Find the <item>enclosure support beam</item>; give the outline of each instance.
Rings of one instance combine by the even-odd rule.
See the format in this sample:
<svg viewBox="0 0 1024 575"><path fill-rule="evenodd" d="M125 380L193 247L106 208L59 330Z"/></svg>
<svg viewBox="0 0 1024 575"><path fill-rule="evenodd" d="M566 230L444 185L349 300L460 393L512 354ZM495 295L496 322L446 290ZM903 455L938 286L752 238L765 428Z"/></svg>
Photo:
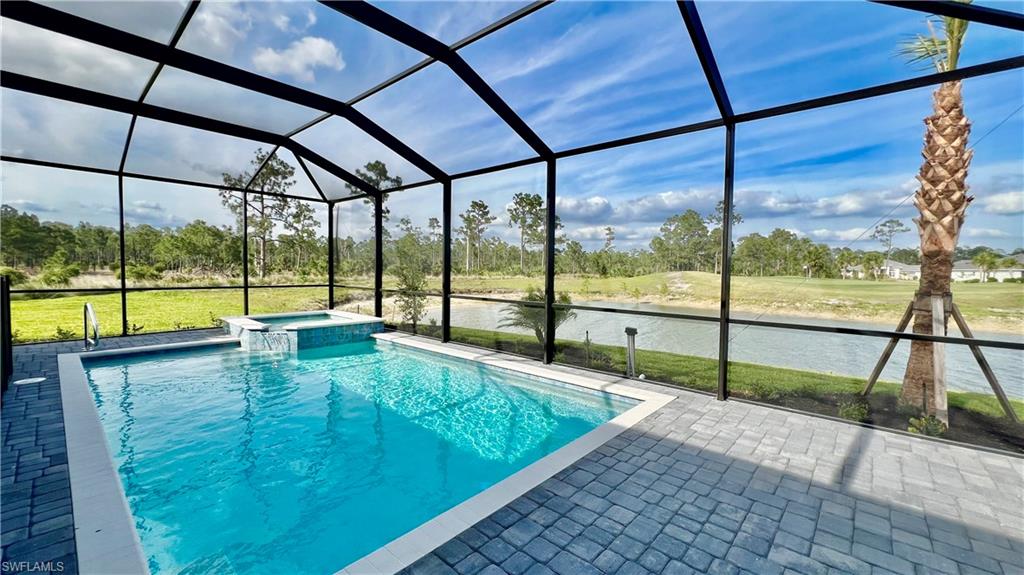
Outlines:
<svg viewBox="0 0 1024 575"><path fill-rule="evenodd" d="M336 240L335 233L335 212L333 202L327 202L328 216L328 301L328 309L335 309L335 244Z"/></svg>
<svg viewBox="0 0 1024 575"><path fill-rule="evenodd" d="M872 2L940 16L945 16L978 23L1021 31L1024 31L1024 15L1005 10L998 9L962 2L946 0L871 0Z"/></svg>
<svg viewBox="0 0 1024 575"><path fill-rule="evenodd" d="M445 64L475 93L522 139L540 156L544 158L552 157L553 152L527 124L459 54L441 42L368 2L362 2L321 0L321 3L350 18L432 58Z"/></svg>
<svg viewBox="0 0 1024 575"><path fill-rule="evenodd" d="M153 105L76 87L61 84L8 71L0 71L0 83L3 87L20 91L64 100L123 113L136 115L189 127L288 148L297 156L302 156L337 177L367 193L374 194L378 191L366 182L304 146L277 134L258 129Z"/></svg>
<svg viewBox="0 0 1024 575"><path fill-rule="evenodd" d="M701 22L696 6L692 0L679 0L677 4L700 63L720 113L725 122L729 122L734 114L723 81L704 28Z"/></svg>
<svg viewBox="0 0 1024 575"><path fill-rule="evenodd" d="M249 260L248 237L248 192L244 191L242 193L242 258L243 280L243 315L249 315Z"/></svg>
<svg viewBox="0 0 1024 575"><path fill-rule="evenodd" d="M445 173L396 137L346 103L279 81L176 48L43 5L27 2L0 2L0 12L5 17L145 59L158 62L199 75L345 118L375 139L435 179L446 177Z"/></svg>
<svg viewBox="0 0 1024 575"><path fill-rule="evenodd" d="M455 51L465 47L525 17L550 4L552 0L539 0L531 3L466 37L448 46L450 50ZM402 71L386 80L350 99L345 103L353 107L358 103L384 90L437 62L434 58L428 56L423 60ZM326 113L285 134L292 139L298 134L326 120L335 114Z"/></svg>
<svg viewBox="0 0 1024 575"><path fill-rule="evenodd" d="M443 343L451 340L451 271L452 255L451 246L452 236L451 232L452 216L452 180L446 180L443 185L442 241L443 245L442 254L442 301L441 318L442 332L441 337Z"/></svg>
<svg viewBox="0 0 1024 575"><path fill-rule="evenodd" d="M728 398L728 366L729 338L732 242L733 195L735 160L735 124L729 123L726 127L724 184L723 191L722 251L721 262L722 270L720 288L719 361L717 397L720 401Z"/></svg>
<svg viewBox="0 0 1024 575"><path fill-rule="evenodd" d="M553 363L555 354L555 315L556 311L554 307L555 297L555 244L557 217L555 212L556 196L556 160L552 159L547 160L545 227L546 236L545 245L545 330L544 352L543 357L544 363Z"/></svg>
<svg viewBox="0 0 1024 575"><path fill-rule="evenodd" d="M122 336L128 335L127 303L126 264L126 256L125 252L126 246L125 235L126 237L125 223L124 200L124 174L118 173L118 186L119 230L119 242L120 256L119 260L120 272L121 324L122 328L121 332Z"/></svg>
<svg viewBox="0 0 1024 575"><path fill-rule="evenodd" d="M383 208L384 198L383 194L379 194L373 197L374 213L374 247L375 261L374 284L374 315L378 317L383 317Z"/></svg>
<svg viewBox="0 0 1024 575"><path fill-rule="evenodd" d="M735 135L736 125L734 112L707 36L693 0L679 0L677 5L720 113L726 129L723 187L723 216L722 220L720 298L719 332L717 400L725 400L728 396L728 368L732 242L733 194L735 163Z"/></svg>

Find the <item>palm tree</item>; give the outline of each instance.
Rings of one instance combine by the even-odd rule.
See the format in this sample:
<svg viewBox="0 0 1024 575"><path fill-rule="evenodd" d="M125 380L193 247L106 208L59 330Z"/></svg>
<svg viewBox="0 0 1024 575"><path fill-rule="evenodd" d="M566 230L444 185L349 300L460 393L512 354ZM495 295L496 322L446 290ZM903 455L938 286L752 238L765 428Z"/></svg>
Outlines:
<svg viewBox="0 0 1024 575"><path fill-rule="evenodd" d="M976 255L971 259L972 263L978 267L981 274L981 282L987 282L989 275L992 271L1002 267L1003 262L999 255L991 251L985 251Z"/></svg>
<svg viewBox="0 0 1024 575"><path fill-rule="evenodd" d="M498 324L498 328L519 328L533 331L540 344L544 346L546 317L545 308L541 306L530 306L512 303L504 311L505 315ZM556 308L554 312L554 324L556 329L566 321L576 317L576 313L570 309ZM530 302L543 303L545 299L543 291L531 285L522 301ZM572 303L571 299L567 293L561 291L556 298L556 303L568 305Z"/></svg>
<svg viewBox="0 0 1024 575"><path fill-rule="evenodd" d="M930 296L949 294L955 248L965 217L965 210L973 197L967 195L966 179L972 156L967 144L971 124L965 116L960 81L942 83L933 94L933 114L925 119L924 159L917 178L920 184L913 200L920 213L914 220L920 233L921 275L914 302L913 332L926 334L932 332ZM956 70L968 25L967 21L946 17L928 20L929 36L921 35L903 45L899 51L912 63L925 62L939 72ZM919 407L929 414L935 414L935 385L932 343L913 340L901 392L901 402ZM949 309L944 320L948 324Z"/></svg>
<svg viewBox="0 0 1024 575"><path fill-rule="evenodd" d="M862 269L865 275L869 273L876 282L881 275L885 262L884 256L878 252L868 252L862 257L861 261Z"/></svg>

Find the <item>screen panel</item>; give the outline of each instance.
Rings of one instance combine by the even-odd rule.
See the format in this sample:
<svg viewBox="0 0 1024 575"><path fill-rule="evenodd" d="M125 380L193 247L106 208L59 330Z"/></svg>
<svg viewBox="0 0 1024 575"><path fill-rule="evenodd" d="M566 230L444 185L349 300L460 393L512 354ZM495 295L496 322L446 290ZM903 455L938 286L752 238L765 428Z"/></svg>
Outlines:
<svg viewBox="0 0 1024 575"><path fill-rule="evenodd" d="M212 286L242 285L242 227L240 203L230 195L212 189L127 178L124 182L124 191L126 280L129 287Z"/></svg>
<svg viewBox="0 0 1024 575"><path fill-rule="evenodd" d="M791 322L808 322L894 330L921 283L921 242L914 219L922 216L914 202L922 160L923 119L933 113L933 88L922 89L743 124L737 127L735 211L742 219L734 228L735 247L731 293L732 314ZM1024 273L1021 262L1024 203L1019 187L1024 175L1019 160L1024 151L1024 119L1017 104L1024 95L1024 73L1016 71L964 80L961 93L968 120L973 124L965 143L974 153L963 181L974 200L967 206L954 251L950 288L955 301L975 331L989 338L1015 337L1024 325L1024 291L1015 283Z"/></svg>
<svg viewBox="0 0 1024 575"><path fill-rule="evenodd" d="M722 267L722 224L725 132L719 128L559 160L556 214L563 226L565 238L556 257L556 290L570 294L573 301L647 310L718 316Z"/></svg>
<svg viewBox="0 0 1024 575"><path fill-rule="evenodd" d="M867 2L719 2L698 4L699 11L734 110L740 112L774 106L928 74L936 71L929 61L913 62L899 52L906 42L919 36L930 37L928 14ZM1017 31L970 23L957 66L962 67L1022 54L1024 37ZM942 36L943 31L937 21L931 24L937 35Z"/></svg>
<svg viewBox="0 0 1024 575"><path fill-rule="evenodd" d="M111 176L5 162L3 168L2 212L0 216L0 262L16 281L13 289L90 289L121 286L118 275L120 261L117 177Z"/></svg>
<svg viewBox="0 0 1024 575"><path fill-rule="evenodd" d="M530 147L446 66L430 66L356 104L356 108L449 174L493 165L535 155Z"/></svg>
<svg viewBox="0 0 1024 575"><path fill-rule="evenodd" d="M70 1L64 0L42 0L41 4L141 36L165 44L169 42L181 18L184 14L187 2L180 0L173 0L157 2L132 0L130 1L108 0L101 2Z"/></svg>
<svg viewBox="0 0 1024 575"><path fill-rule="evenodd" d="M453 181L452 249L452 293L467 293L505 299L543 299L546 235L546 164L541 163Z"/></svg>
<svg viewBox="0 0 1024 575"><path fill-rule="evenodd" d="M142 59L73 38L16 21L3 18L3 34L0 40L0 59L4 70L72 86L131 99L137 100L156 66L154 62Z"/></svg>
<svg viewBox="0 0 1024 575"><path fill-rule="evenodd" d="M556 2L465 48L459 52L553 149L562 149L625 137L664 128L720 117L675 2Z"/></svg>
<svg viewBox="0 0 1024 575"><path fill-rule="evenodd" d="M246 180L245 175L251 175L260 162L260 153L266 153L272 146L266 143L256 142L145 118L138 118L125 166L126 172L188 180L194 182L220 184Z"/></svg>
<svg viewBox="0 0 1024 575"><path fill-rule="evenodd" d="M21 158L108 169L118 169L132 116L97 108L7 89L2 89L2 112L0 116L0 138L3 154Z"/></svg>
<svg viewBox="0 0 1024 575"><path fill-rule="evenodd" d="M432 185L385 194L384 247L384 286L404 292L427 292L440 293L441 283L443 250L442 219L443 194L441 185ZM412 299L419 296L408 295L408 301L401 301L410 319L416 317L419 300Z"/></svg>
<svg viewBox="0 0 1024 575"><path fill-rule="evenodd" d="M423 32L449 45L484 28L528 4L522 1L444 1L425 2L381 1L373 0L374 5L388 12Z"/></svg>
<svg viewBox="0 0 1024 575"><path fill-rule="evenodd" d="M305 2L269 1L265 2L210 2L201 4L179 44L182 49L334 98L345 101L423 59L421 54L319 3Z"/></svg>
<svg viewBox="0 0 1024 575"><path fill-rule="evenodd" d="M365 173L370 170L370 164L382 163L391 179L388 187L430 179L426 174L396 153L343 118L333 116L297 134L295 140L354 174L360 171Z"/></svg>
<svg viewBox="0 0 1024 575"><path fill-rule="evenodd" d="M287 133L320 115L319 111L219 81L165 65L145 98L146 103L281 134Z"/></svg>

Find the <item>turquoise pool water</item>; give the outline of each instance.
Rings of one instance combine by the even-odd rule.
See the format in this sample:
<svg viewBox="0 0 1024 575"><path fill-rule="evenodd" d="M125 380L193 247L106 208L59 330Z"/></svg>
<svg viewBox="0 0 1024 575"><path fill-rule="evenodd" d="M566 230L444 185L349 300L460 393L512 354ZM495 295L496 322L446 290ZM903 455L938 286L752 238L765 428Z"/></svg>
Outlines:
<svg viewBox="0 0 1024 575"><path fill-rule="evenodd" d="M330 320L337 318L329 314L324 313L322 314L312 314L274 317L270 318L260 318L258 317L252 318L256 321L269 325L271 330L279 330L287 325Z"/></svg>
<svg viewBox="0 0 1024 575"><path fill-rule="evenodd" d="M634 405L633 401L602 393L578 390L439 355L372 341L317 349L292 354L243 352L234 348L90 359L84 367L152 572L158 573L331 573L590 431Z"/></svg>

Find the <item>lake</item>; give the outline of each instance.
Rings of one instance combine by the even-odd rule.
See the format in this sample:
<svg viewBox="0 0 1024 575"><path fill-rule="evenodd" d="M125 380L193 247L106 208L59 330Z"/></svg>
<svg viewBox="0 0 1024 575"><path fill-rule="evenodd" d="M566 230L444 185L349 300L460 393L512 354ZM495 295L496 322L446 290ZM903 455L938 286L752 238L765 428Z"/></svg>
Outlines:
<svg viewBox="0 0 1024 575"><path fill-rule="evenodd" d="M867 378L888 340L882 338L732 325L730 337L730 360L863 378ZM711 322L659 318L577 310L577 317L566 322L557 330L557 338L582 341L587 335L595 343L626 346L625 326L638 329L637 348L714 358L718 349L718 324ZM946 345L947 385L949 389L987 393L991 390L969 348L962 345ZM1010 397L1024 399L1024 352L997 348L982 348L1000 383ZM506 304L489 304L452 299L452 326L494 330L504 314ZM896 326L876 323L776 315L765 315L758 318L767 321L785 321L891 331ZM708 310L655 304L591 301L578 303L582 305L708 315ZM911 343L901 340L882 374L882 380L896 382L902 381ZM975 336L982 339L994 339L1024 342L1023 334L978 332ZM440 321L440 309L429 309L425 321ZM502 328L501 331L528 334L526 330ZM737 317L755 317L740 312ZM959 335L959 331L951 330L950 335ZM643 364L637 367L643 373Z"/></svg>

